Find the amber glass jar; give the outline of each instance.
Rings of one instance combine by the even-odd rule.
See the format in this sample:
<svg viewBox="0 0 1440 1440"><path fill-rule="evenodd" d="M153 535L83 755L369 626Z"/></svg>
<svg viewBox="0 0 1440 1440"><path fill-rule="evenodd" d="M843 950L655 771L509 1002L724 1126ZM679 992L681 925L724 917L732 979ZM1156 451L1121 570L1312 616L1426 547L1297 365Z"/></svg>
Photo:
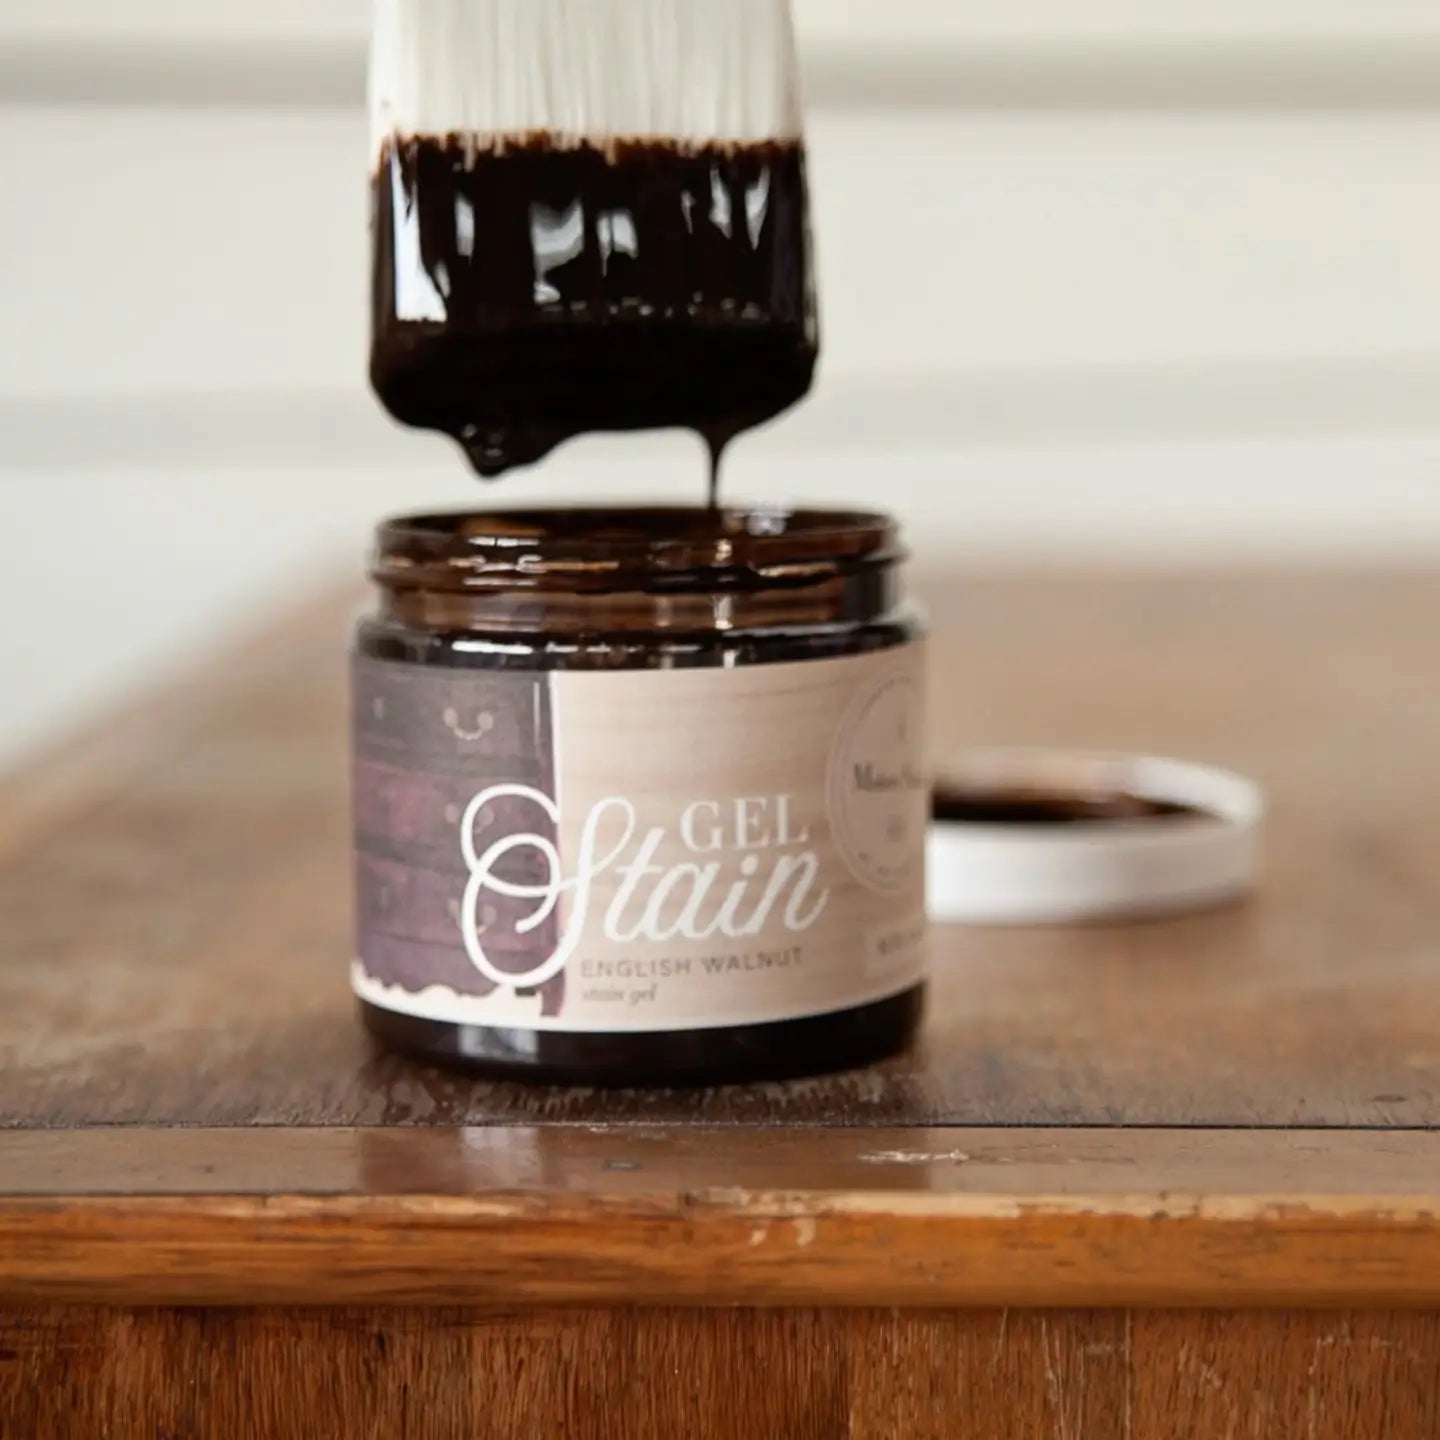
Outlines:
<svg viewBox="0 0 1440 1440"><path fill-rule="evenodd" d="M386 1044L424 1058L524 1079L607 1084L748 1080L840 1068L894 1053L910 1040L920 1016L924 967L923 845L928 796L923 771L923 640L901 586L902 553L893 523L881 515L795 511L620 508L418 516L382 524L373 564L379 608L358 626L354 662L355 824L359 934L352 978L367 1027Z"/></svg>

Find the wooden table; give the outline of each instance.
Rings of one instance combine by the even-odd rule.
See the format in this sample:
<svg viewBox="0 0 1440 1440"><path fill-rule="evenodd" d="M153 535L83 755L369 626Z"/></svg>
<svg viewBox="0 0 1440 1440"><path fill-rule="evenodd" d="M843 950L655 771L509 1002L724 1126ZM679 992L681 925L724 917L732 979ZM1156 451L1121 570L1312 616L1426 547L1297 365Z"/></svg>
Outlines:
<svg viewBox="0 0 1440 1440"><path fill-rule="evenodd" d="M1253 904L1167 922L1050 930L941 932L931 1020L920 1053L875 1069L824 1079L693 1093L526 1090L428 1071L371 1050L353 1020L346 985L349 917L341 691L345 606L323 603L245 646L231 645L172 693L104 722L0 794L0 1437L158 1437L889 1437L1427 1437L1440 1431L1440 574L1166 578L967 577L930 586L937 631L936 744L1049 741L1170 751L1235 766L1264 780L1274 804L1268 879Z"/></svg>

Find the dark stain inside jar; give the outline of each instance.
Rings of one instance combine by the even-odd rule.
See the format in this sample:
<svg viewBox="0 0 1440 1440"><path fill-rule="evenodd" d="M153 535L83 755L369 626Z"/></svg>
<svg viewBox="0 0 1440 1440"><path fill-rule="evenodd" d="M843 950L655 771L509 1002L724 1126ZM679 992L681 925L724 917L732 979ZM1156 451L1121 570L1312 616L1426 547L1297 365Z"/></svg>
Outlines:
<svg viewBox="0 0 1440 1440"><path fill-rule="evenodd" d="M1089 792L1069 792L1022 789L966 790L938 788L932 798L933 819L944 823L1020 826L1044 826L1139 821L1170 818L1209 818L1211 813L1200 808L1119 791Z"/></svg>

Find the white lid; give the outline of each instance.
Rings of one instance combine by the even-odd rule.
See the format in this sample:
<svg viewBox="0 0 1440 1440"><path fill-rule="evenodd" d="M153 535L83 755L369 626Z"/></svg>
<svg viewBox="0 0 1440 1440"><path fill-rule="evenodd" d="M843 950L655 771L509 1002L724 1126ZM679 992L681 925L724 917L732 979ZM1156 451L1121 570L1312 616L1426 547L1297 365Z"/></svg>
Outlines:
<svg viewBox="0 0 1440 1440"><path fill-rule="evenodd" d="M946 798L982 802L1023 797L1051 802L1142 801L1197 813L1142 814L1134 818L1011 822L984 819L932 820L928 838L928 908L931 921L985 924L1034 924L1198 909L1236 897L1253 887L1258 867L1264 803L1260 787L1242 776L1200 764L1140 755L1007 749L971 751L935 777L936 806L943 812Z"/></svg>

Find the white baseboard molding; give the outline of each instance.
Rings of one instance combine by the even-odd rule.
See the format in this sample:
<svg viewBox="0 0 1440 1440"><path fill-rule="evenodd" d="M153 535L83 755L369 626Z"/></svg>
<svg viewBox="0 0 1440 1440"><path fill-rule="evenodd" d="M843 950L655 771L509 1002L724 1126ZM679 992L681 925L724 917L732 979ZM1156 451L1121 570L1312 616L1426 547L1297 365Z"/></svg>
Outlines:
<svg viewBox="0 0 1440 1440"><path fill-rule="evenodd" d="M891 38L857 44L817 39L802 48L807 104L814 112L1023 111L1416 112L1440 108L1440 37L1316 38L1138 40L1124 37L1076 41L985 37L958 42L897 33ZM326 38L304 33L258 38L242 34L223 39L183 33L173 35L17 34L0 46L0 104L170 108L360 109L365 98L365 41L361 34Z"/></svg>
<svg viewBox="0 0 1440 1440"><path fill-rule="evenodd" d="M1294 35L1347 40L1440 36L1440 13L1430 0L1204 0L1087 0L1083 6L1063 0L915 0L792 0L798 30L803 39L862 45L898 35L963 42L987 39L1041 39L1081 43L1116 37L1179 41L1248 40L1263 42ZM0 0L0 39L35 33L63 36L91 35L114 39L168 34L224 42L243 37L277 40L297 36L326 39L362 37L369 26L370 0L243 0L122 0Z"/></svg>
<svg viewBox="0 0 1440 1440"><path fill-rule="evenodd" d="M1268 361L1244 358L1200 363L1065 366L821 377L810 399L745 443L745 452L782 460L861 455L877 458L956 451L1050 447L1089 449L1115 445L1440 436L1440 356L1432 354ZM275 468L406 463L416 457L449 455L448 442L402 430L389 422L359 382L352 389L26 396L0 394L0 466L33 471L112 469Z"/></svg>

